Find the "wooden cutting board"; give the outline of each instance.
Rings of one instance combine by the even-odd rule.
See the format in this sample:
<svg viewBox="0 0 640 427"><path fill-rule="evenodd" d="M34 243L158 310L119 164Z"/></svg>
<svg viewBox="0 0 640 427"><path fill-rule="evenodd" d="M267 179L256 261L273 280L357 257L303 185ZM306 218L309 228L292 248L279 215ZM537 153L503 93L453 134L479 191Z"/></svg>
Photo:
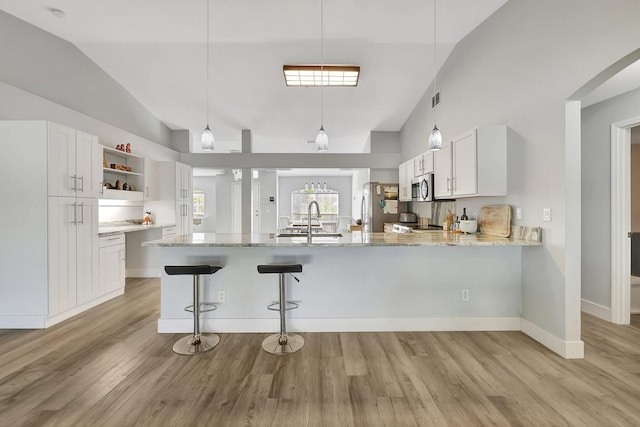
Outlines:
<svg viewBox="0 0 640 427"><path fill-rule="evenodd" d="M481 233L488 235L502 237L509 237L511 232L511 207L508 205L490 205L481 207L480 223L479 221Z"/></svg>

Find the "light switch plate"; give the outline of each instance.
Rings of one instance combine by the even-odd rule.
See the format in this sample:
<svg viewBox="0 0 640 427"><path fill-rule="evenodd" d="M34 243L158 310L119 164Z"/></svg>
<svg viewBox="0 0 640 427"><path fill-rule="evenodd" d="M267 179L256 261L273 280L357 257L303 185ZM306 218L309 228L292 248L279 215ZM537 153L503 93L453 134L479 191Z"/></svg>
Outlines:
<svg viewBox="0 0 640 427"><path fill-rule="evenodd" d="M551 220L551 208L544 208L543 211L543 221L548 222L552 221Z"/></svg>
<svg viewBox="0 0 640 427"><path fill-rule="evenodd" d="M521 220L523 215L523 211L522 208L518 207L517 209L516 207L516 219Z"/></svg>

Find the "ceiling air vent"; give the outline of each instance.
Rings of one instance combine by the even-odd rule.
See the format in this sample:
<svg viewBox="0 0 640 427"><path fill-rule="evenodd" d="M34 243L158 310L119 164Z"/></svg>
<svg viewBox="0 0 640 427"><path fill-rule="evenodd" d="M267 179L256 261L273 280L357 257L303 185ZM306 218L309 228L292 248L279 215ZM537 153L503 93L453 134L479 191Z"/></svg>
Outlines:
<svg viewBox="0 0 640 427"><path fill-rule="evenodd" d="M439 105L440 101L440 92L438 91L432 97L432 109Z"/></svg>

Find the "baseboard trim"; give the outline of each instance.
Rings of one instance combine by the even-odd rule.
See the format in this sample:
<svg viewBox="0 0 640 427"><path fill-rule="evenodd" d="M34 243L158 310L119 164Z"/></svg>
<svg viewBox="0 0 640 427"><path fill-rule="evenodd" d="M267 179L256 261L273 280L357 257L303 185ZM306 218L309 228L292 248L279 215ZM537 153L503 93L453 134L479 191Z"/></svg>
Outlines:
<svg viewBox="0 0 640 427"><path fill-rule="evenodd" d="M45 329L45 324L46 316L38 315L29 316L15 315L17 316L9 315L2 315L0 318L0 329Z"/></svg>
<svg viewBox="0 0 640 427"><path fill-rule="evenodd" d="M157 278L161 277L161 269L151 269L147 268L137 269L133 269L126 269L125 274L127 278Z"/></svg>
<svg viewBox="0 0 640 427"><path fill-rule="evenodd" d="M400 331L520 331L520 317L482 317L480 318L347 318L313 319L291 318L287 319L287 328L292 332L377 332ZM244 319L204 318L201 323L201 327L204 332L235 333L266 333L277 331L279 327L279 322L278 318ZM193 318L160 318L158 322L158 333L188 333L193 331Z"/></svg>
<svg viewBox="0 0 640 427"><path fill-rule="evenodd" d="M583 299L581 301L581 311L612 323L611 316L611 308L603 306L593 302Z"/></svg>
<svg viewBox="0 0 640 427"><path fill-rule="evenodd" d="M566 359L577 359L584 358L584 342L580 340L576 341L566 341L554 335L531 322L525 319L521 319L521 331L532 338Z"/></svg>
<svg viewBox="0 0 640 427"><path fill-rule="evenodd" d="M122 288L111 292L107 294L66 311L46 318L44 322L44 328L47 328L68 319L89 309L103 303L120 295L124 294L124 288Z"/></svg>

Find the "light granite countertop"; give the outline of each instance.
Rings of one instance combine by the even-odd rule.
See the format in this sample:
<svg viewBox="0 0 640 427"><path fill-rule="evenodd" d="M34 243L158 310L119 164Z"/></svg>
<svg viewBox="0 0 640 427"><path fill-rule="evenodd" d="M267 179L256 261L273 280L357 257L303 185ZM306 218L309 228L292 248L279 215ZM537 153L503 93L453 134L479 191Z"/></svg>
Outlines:
<svg viewBox="0 0 640 427"><path fill-rule="evenodd" d="M139 224L129 221L117 221L115 222L111 222L99 223L99 236L101 237L110 235L114 234L148 230L150 229L154 229L172 227L177 224L151 224L149 225Z"/></svg>
<svg viewBox="0 0 640 427"><path fill-rule="evenodd" d="M179 235L142 243L142 247L291 247L310 246L314 247L375 246L541 246L541 242L534 242L476 234L457 234L435 230L421 233L366 233L358 232L346 233L341 237L334 237L314 236L311 244L307 243L306 237L276 237L276 234L252 234L195 233L187 235Z"/></svg>

